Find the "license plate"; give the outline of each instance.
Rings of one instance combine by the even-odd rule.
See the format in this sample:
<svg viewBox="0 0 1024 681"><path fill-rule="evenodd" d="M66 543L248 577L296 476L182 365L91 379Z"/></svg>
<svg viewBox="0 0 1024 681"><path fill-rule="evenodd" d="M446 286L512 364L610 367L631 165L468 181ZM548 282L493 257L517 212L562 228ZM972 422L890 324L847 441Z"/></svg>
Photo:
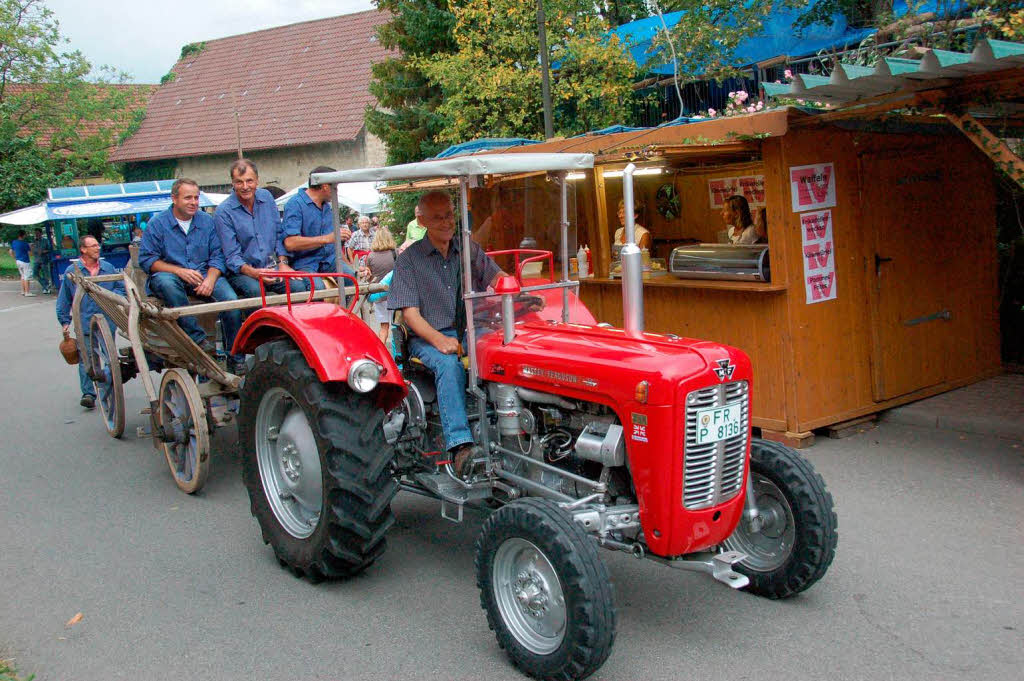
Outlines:
<svg viewBox="0 0 1024 681"><path fill-rule="evenodd" d="M697 423L696 444L700 445L717 442L741 434L742 430L742 410L740 401L720 407L703 409L696 411Z"/></svg>

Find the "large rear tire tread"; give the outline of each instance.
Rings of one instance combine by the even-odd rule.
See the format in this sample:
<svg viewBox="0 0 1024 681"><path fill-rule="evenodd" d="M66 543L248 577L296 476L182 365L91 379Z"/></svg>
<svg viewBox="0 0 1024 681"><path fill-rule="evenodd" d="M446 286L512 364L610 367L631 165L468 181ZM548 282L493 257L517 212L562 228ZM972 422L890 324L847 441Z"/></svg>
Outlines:
<svg viewBox="0 0 1024 681"><path fill-rule="evenodd" d="M251 501L251 511L260 525L264 542L271 544L280 563L296 575L314 582L355 576L371 565L386 549L386 532L395 523L390 503L399 488L389 473L393 450L384 439L382 424L384 414L370 396L357 395L344 386L321 383L299 350L289 341L275 341L256 348L256 364L246 377L242 387L239 425L243 478ZM284 387L303 409L313 429L320 455L323 481L323 504L318 525L307 539L298 539L283 529L267 503L254 445L256 414L262 395L272 387Z"/></svg>
<svg viewBox="0 0 1024 681"><path fill-rule="evenodd" d="M792 511L796 530L794 547L786 562L771 572L762 572L749 569L741 562L734 568L751 579L746 591L771 599L787 598L807 589L823 577L834 559L838 541L838 522L831 493L827 490L823 478L814 469L809 461L797 451L777 442L755 439L751 442L751 475L767 477L784 494Z"/></svg>
<svg viewBox="0 0 1024 681"><path fill-rule="evenodd" d="M572 681L586 678L600 668L610 654L615 637L616 615L612 582L592 538L564 512L551 502L535 498L525 498L511 503L492 513L485 521L476 544L477 585L481 592L481 607L485 610L489 626L515 666L531 677L548 681ZM525 648L509 630L500 613L493 588L492 571L495 554L505 540L516 537L525 539L538 546L558 574L566 603L567 617L565 635L557 650L547 655L538 655Z"/></svg>

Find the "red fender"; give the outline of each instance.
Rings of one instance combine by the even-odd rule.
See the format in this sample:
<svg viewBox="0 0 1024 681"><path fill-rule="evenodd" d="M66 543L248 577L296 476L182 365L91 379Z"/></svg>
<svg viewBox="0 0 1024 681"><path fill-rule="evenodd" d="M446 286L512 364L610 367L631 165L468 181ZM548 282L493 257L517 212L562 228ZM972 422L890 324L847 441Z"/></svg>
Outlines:
<svg viewBox="0 0 1024 681"><path fill-rule="evenodd" d="M356 360L365 358L375 361L384 368L376 392L380 408L388 410L400 403L407 393L406 384L392 356L376 334L358 317L333 303L318 302L292 305L290 311L287 306L264 307L257 310L245 321L236 338L232 350L236 354L252 354L258 346L271 341L286 338L294 342L322 382L347 382L349 366Z"/></svg>

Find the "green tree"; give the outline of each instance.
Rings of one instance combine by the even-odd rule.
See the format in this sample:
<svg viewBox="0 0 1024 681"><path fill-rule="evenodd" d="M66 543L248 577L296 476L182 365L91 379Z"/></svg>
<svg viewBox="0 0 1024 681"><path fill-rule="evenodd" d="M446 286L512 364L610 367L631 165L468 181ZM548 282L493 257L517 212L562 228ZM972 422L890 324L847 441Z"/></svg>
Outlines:
<svg viewBox="0 0 1024 681"><path fill-rule="evenodd" d="M536 4L505 0L469 0L451 7L455 17L454 38L458 51L416 59L416 63L443 92L443 100L437 110L447 121L437 139L443 143L455 143L488 136L519 136L535 138L542 136L543 124ZM554 66L551 91L556 135L569 135L619 122L627 116L635 64L615 37L608 38L608 23L591 2L577 0L548 0L545 4L549 61Z"/></svg>
<svg viewBox="0 0 1024 681"><path fill-rule="evenodd" d="M392 20L377 29L378 38L384 47L397 53L372 67L372 78L369 88L376 101L376 106L368 108L366 115L367 130L386 143L388 164L415 162L433 156L445 147L435 140L447 122L437 109L441 101L441 88L431 83L416 63L418 59L434 54L451 52L456 47L452 38L453 15L448 9L448 0L376 0L377 8L391 13ZM417 195L401 193L390 196L391 222L390 226L401 244L404 226L411 220Z"/></svg>
<svg viewBox="0 0 1024 681"><path fill-rule="evenodd" d="M137 88L122 86L124 75L105 69L95 71L79 51L61 51L65 42L53 13L38 0L0 0L0 146L4 151L0 186L21 188L17 191L4 191L0 210L7 210L38 201L45 197L45 188L81 176L117 177L116 171L107 160L108 151L117 141L119 132L128 126L135 110L144 103ZM34 167L49 178L39 191L38 183L10 174ZM35 147L25 144L23 140L33 140Z"/></svg>

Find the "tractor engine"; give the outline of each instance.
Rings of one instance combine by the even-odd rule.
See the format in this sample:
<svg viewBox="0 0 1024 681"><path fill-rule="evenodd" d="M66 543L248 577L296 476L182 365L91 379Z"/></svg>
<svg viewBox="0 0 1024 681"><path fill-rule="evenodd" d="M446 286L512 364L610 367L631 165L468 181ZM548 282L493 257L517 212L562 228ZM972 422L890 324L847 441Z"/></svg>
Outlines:
<svg viewBox="0 0 1024 681"><path fill-rule="evenodd" d="M573 498L587 496L593 490L567 477L539 466L528 465L518 454L592 480L602 480L609 486L605 502L636 503L626 466L625 445L623 429L616 415L604 405L567 399L561 396L508 384L491 383L486 386L489 402L493 407L492 427L496 428L502 448L511 452L502 452L498 457L503 469Z"/></svg>

